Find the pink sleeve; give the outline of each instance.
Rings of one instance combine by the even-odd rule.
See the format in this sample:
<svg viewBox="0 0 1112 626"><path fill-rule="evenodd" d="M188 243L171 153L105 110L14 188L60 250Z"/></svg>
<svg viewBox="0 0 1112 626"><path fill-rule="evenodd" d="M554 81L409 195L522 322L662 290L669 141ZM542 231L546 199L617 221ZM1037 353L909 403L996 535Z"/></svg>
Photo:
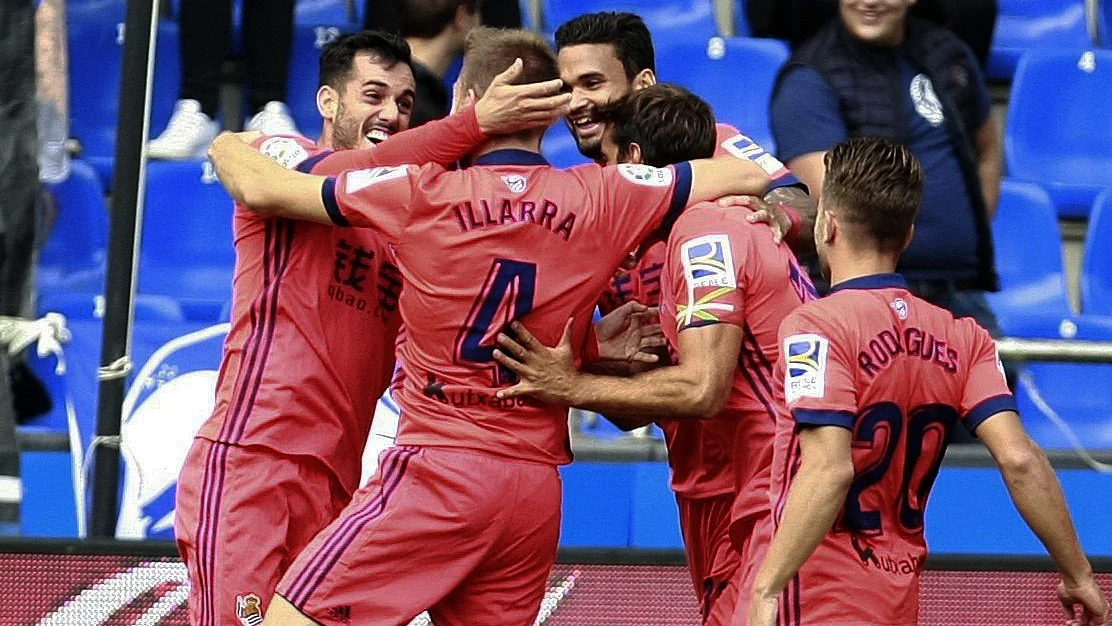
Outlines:
<svg viewBox="0 0 1112 626"><path fill-rule="evenodd" d="M1000 412L1017 410L1015 400L1007 385L1002 364L998 356L994 339L983 329L969 319L967 322L972 328L969 334L974 347L969 353L968 373L961 402L961 413L969 428L973 430L987 419Z"/></svg>
<svg viewBox="0 0 1112 626"><path fill-rule="evenodd" d="M782 322L779 330L780 356L777 371L783 376L785 401L797 424L814 425L834 425L852 429L858 412L855 378L855 363L847 352L846 338L820 319L818 313L812 310L796 309Z"/></svg>
<svg viewBox="0 0 1112 626"><path fill-rule="evenodd" d="M409 210L416 192L422 170L412 165L404 165L395 167L382 167L344 172L338 177L326 179L322 189L322 197L327 211L333 222L340 226L351 226L369 228L380 233L391 242L396 242L408 218Z"/></svg>
<svg viewBox="0 0 1112 626"><path fill-rule="evenodd" d="M677 331L713 324L724 323L741 327L745 325L744 304L744 277L741 271L747 251L747 242L735 232L730 235L720 228L708 229L705 221L694 215L685 215L676 225L670 237L668 250L669 258L669 279L675 303Z"/></svg>
<svg viewBox="0 0 1112 626"><path fill-rule="evenodd" d="M621 164L601 169L602 207L598 207L602 232L608 233L613 243L629 251L642 241L654 230L662 227L666 233L687 205L691 188L691 168L689 163L685 162L663 168L637 164Z"/></svg>

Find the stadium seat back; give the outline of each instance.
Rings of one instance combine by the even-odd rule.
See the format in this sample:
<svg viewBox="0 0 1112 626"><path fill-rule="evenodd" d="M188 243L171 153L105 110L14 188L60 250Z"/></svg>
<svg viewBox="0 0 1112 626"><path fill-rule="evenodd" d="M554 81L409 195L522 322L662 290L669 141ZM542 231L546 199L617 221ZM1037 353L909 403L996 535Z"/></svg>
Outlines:
<svg viewBox="0 0 1112 626"><path fill-rule="evenodd" d="M76 290L95 291L102 284L106 258L108 222L108 213L102 184L98 174L88 163L75 159L71 164L71 174L65 181L45 185L54 199L57 211L38 261L36 285L41 293Z"/></svg>
<svg viewBox="0 0 1112 626"><path fill-rule="evenodd" d="M352 12L349 14L349 4L348 0L298 0L295 5L295 24L303 25L338 24L359 22L359 16L355 14L356 6L364 3L350 3Z"/></svg>
<svg viewBox="0 0 1112 626"><path fill-rule="evenodd" d="M94 166L107 186L111 184L112 166L114 159L124 36L123 22L126 2L122 0L88 0L67 5L69 60L71 135L81 143L82 157ZM173 22L160 20L157 31L157 46L152 89L151 136L157 136L167 124L179 91L181 73L178 25Z"/></svg>
<svg viewBox="0 0 1112 626"><path fill-rule="evenodd" d="M650 3L639 0L601 0L597 2L587 2L583 0L540 0L547 32L554 32L560 25L581 14L599 11L617 11L632 12L641 16L656 40L667 32L690 37L703 38L718 34L713 0L658 0Z"/></svg>
<svg viewBox="0 0 1112 626"><path fill-rule="evenodd" d="M216 178L210 164L199 162L156 162L149 165L140 259L139 292L171 296L188 308L192 302L211 310L209 319L215 320L224 304L229 298L235 259L232 234L233 202Z"/></svg>
<svg viewBox="0 0 1112 626"><path fill-rule="evenodd" d="M774 83L779 69L789 57L789 50L782 41L769 39L713 37L707 40L690 37L657 43L657 54L659 75L662 82L674 82L686 87L709 102L713 108L718 121L732 125L771 152L775 152L769 120L769 104Z"/></svg>
<svg viewBox="0 0 1112 626"><path fill-rule="evenodd" d="M566 168L591 162L579 152L573 136L565 123L561 119L546 132L542 144L542 152L551 165L558 168Z"/></svg>
<svg viewBox="0 0 1112 626"><path fill-rule="evenodd" d="M1036 184L1005 180L1001 186L1000 199L992 226L997 270L1002 288L1000 292L989 294L990 302L1005 326L1005 331L1011 333L1005 322L1009 315L1037 311L1062 316L1070 314L1063 267L1062 242L1053 206L1046 191Z"/></svg>
<svg viewBox="0 0 1112 626"><path fill-rule="evenodd" d="M1025 55L1017 71L1010 101L1004 143L1008 177L1042 184L1048 190L1060 216L1083 217L1087 215L1095 197L1103 187L1112 186L1112 127L1107 114L1112 110L1112 50L1035 50Z"/></svg>
<svg viewBox="0 0 1112 626"><path fill-rule="evenodd" d="M1083 312L1105 315L1112 315L1112 187L1108 187L1098 196L1089 220L1082 263L1080 284Z"/></svg>
<svg viewBox="0 0 1112 626"><path fill-rule="evenodd" d="M988 77L1005 80L1012 77L1025 50L1039 48L1086 48L1092 45L1086 25L1084 0L1000 0L987 69Z"/></svg>

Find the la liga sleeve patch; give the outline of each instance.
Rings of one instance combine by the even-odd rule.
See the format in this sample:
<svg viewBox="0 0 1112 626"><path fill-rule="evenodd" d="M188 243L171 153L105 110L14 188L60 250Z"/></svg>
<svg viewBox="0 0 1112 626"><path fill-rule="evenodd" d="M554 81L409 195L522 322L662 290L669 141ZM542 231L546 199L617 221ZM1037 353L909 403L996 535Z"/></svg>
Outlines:
<svg viewBox="0 0 1112 626"><path fill-rule="evenodd" d="M829 347L829 340L817 334L799 334L786 337L783 343L783 357L786 363L785 374L785 398L788 403L807 397L821 398L825 396L826 371Z"/></svg>
<svg viewBox="0 0 1112 626"><path fill-rule="evenodd" d="M630 164L619 164L617 167L620 174L626 179L635 184L653 187L668 187L672 185L674 177L673 170L669 168L658 168L641 164Z"/></svg>
<svg viewBox="0 0 1112 626"><path fill-rule="evenodd" d="M273 160L286 169L294 169L309 157L308 151L295 139L287 137L273 137L264 141L259 147L260 152Z"/></svg>

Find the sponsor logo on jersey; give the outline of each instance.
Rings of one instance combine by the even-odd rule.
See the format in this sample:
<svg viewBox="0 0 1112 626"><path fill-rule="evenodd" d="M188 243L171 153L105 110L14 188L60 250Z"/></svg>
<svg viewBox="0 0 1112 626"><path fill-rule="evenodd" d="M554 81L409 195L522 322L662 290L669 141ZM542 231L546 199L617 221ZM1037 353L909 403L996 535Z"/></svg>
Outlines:
<svg viewBox="0 0 1112 626"><path fill-rule="evenodd" d="M681 254L685 275L690 288L713 287L737 288L736 274L729 237L723 233L698 237L683 244Z"/></svg>
<svg viewBox="0 0 1112 626"><path fill-rule="evenodd" d="M673 172L670 168L658 168L641 164L634 164L624 163L617 166L618 170L622 176L631 182L640 185L655 187L667 187L671 185L674 177Z"/></svg>
<svg viewBox="0 0 1112 626"><path fill-rule="evenodd" d="M889 304L901 320L906 320L908 316L908 305L906 301L901 298L896 298Z"/></svg>
<svg viewBox="0 0 1112 626"><path fill-rule="evenodd" d="M287 137L272 137L263 142L259 149L261 153L270 158L286 169L294 169L309 156L307 150L294 139Z"/></svg>
<svg viewBox="0 0 1112 626"><path fill-rule="evenodd" d="M783 351L787 365L785 373L785 397L789 403L804 397L823 398L825 393L825 372L829 343L826 338L815 334L791 335L784 340Z"/></svg>
<svg viewBox="0 0 1112 626"><path fill-rule="evenodd" d="M263 623L264 618L260 599L256 594L248 593L248 594L236 596L236 615L240 622L245 626L258 626Z"/></svg>
<svg viewBox="0 0 1112 626"><path fill-rule="evenodd" d="M509 190L514 193L521 193L525 191L527 187L527 180L524 176L515 174L513 175L505 175L501 177Z"/></svg>
<svg viewBox="0 0 1112 626"><path fill-rule="evenodd" d="M345 190L347 194L354 193L373 185L395 179L401 178L407 175L409 166L404 165L395 167L382 167L353 171L348 174Z"/></svg>

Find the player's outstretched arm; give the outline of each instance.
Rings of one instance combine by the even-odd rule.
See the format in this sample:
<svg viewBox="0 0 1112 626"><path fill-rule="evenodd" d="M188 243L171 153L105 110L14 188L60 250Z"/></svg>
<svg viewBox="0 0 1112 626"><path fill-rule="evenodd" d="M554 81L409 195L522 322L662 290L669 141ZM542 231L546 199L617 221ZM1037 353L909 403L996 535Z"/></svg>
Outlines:
<svg viewBox="0 0 1112 626"><path fill-rule="evenodd" d="M573 406L609 415L641 419L670 418L709 418L721 411L728 397L741 345L741 328L727 324L717 324L684 330L679 337L679 364L628 377L598 376L577 371L573 362L569 334L554 348L545 347L517 321L510 325L518 341L501 334L498 339L501 349L495 351L494 358L517 374L521 380L517 385L498 392L499 397L532 396L547 402Z"/></svg>
<svg viewBox="0 0 1112 626"><path fill-rule="evenodd" d="M750 195L763 196L772 182L772 176L756 163L727 153L710 159L698 159L690 162L692 177L688 206L701 202L714 200L723 196L736 195Z"/></svg>
<svg viewBox="0 0 1112 626"><path fill-rule="evenodd" d="M777 622L777 601L786 586L830 530L843 505L854 475L851 447L851 431L839 426L814 426L801 429L799 436L801 464L792 482L782 514L780 524L754 582L748 622L748 626L774 626Z"/></svg>
<svg viewBox="0 0 1112 626"><path fill-rule="evenodd" d="M224 132L215 139L209 150L209 156L215 167L219 178L233 199L257 213L263 215L332 223L323 203L321 191L325 178L287 170L232 133Z"/></svg>
<svg viewBox="0 0 1112 626"><path fill-rule="evenodd" d="M1062 575L1063 580L1058 588L1058 595L1070 618L1074 618L1074 606L1082 608L1082 625L1106 624L1110 605L1095 582L1090 564L1079 543L1058 479L1044 453L1027 434L1017 413L1006 410L987 419L977 427L976 433L989 450L1000 469L1014 504L1028 525L1047 549Z"/></svg>

